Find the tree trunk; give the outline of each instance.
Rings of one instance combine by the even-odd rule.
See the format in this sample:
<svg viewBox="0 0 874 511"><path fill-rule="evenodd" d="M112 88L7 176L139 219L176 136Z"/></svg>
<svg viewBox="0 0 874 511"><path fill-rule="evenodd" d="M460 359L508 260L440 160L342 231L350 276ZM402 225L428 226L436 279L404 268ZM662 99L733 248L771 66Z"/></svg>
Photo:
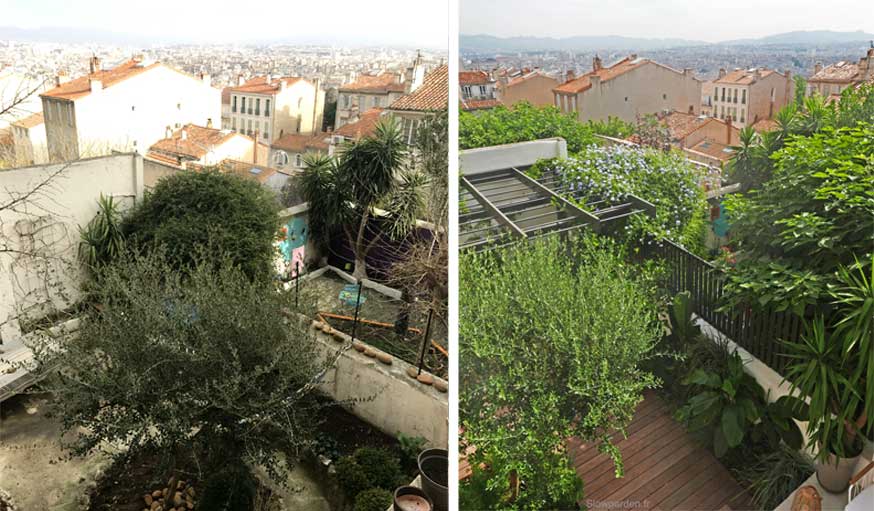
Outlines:
<svg viewBox="0 0 874 511"><path fill-rule="evenodd" d="M369 209L366 209L361 218L356 239L352 247L355 261L353 275L358 280L367 278L367 271L365 259L369 246L365 242L365 237L366 227L369 217Z"/></svg>

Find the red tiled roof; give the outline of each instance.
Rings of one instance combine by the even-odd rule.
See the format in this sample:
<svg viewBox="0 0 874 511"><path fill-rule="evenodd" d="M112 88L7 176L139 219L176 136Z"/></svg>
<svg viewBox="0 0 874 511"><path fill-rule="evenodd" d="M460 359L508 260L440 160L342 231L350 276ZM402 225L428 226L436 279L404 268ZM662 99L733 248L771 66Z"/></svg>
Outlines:
<svg viewBox="0 0 874 511"><path fill-rule="evenodd" d="M279 172L274 168L259 164L248 163L230 159L226 159L219 163L218 167L221 171L238 175L247 178L252 179L263 184L272 176Z"/></svg>
<svg viewBox="0 0 874 511"><path fill-rule="evenodd" d="M693 151L704 154L724 162L729 160L733 156L733 152L727 145L707 140L703 140L689 149Z"/></svg>
<svg viewBox="0 0 874 511"><path fill-rule="evenodd" d="M507 87L516 85L524 82L532 78L539 77L543 77L553 79L545 73L538 71L533 71L513 78L507 83Z"/></svg>
<svg viewBox="0 0 874 511"><path fill-rule="evenodd" d="M44 117L42 112L38 112L13 122L12 124L20 127L29 129L40 125L44 123Z"/></svg>
<svg viewBox="0 0 874 511"><path fill-rule="evenodd" d="M481 85L491 83L492 81L487 73L483 71L459 71L459 85Z"/></svg>
<svg viewBox="0 0 874 511"><path fill-rule="evenodd" d="M494 108L502 104L500 100L496 99L472 99L470 100L461 100L462 108L467 111L481 110Z"/></svg>
<svg viewBox="0 0 874 511"><path fill-rule="evenodd" d="M160 140L150 147L150 152L157 152L177 156L182 156L195 159L199 159L208 154L213 147L217 146L234 137L236 133L202 127L191 124L187 125L173 133L171 137ZM186 135L183 140L183 131Z"/></svg>
<svg viewBox="0 0 874 511"><path fill-rule="evenodd" d="M103 89L111 86L155 68L164 65L157 62L143 66L141 60L131 59L112 69L95 71L95 73L83 76L62 84L41 94L41 97L59 98L74 101L91 93L91 80L101 81Z"/></svg>
<svg viewBox="0 0 874 511"><path fill-rule="evenodd" d="M255 93L258 94L272 94L279 91L283 82L286 86L290 86L301 81L306 81L300 77L282 77L272 78L268 83L267 76L260 76L250 79L241 85L225 88L229 92Z"/></svg>
<svg viewBox="0 0 874 511"><path fill-rule="evenodd" d="M330 137L330 134L325 133L315 135L288 134L281 137L272 143L271 147L297 153L303 153L308 149L327 150L330 144L324 140Z"/></svg>
<svg viewBox="0 0 874 511"><path fill-rule="evenodd" d="M648 59L639 59L634 56L629 56L608 67L602 68L597 71L592 71L572 80L568 81L557 87L552 91L567 94L577 94L591 88L591 76L598 76L602 83L622 75L645 64L653 62Z"/></svg>
<svg viewBox="0 0 874 511"><path fill-rule="evenodd" d="M738 85L748 85L753 83L774 73L774 70L764 69L758 69L758 78L756 75L756 70L751 70L737 69L714 81L716 83Z"/></svg>
<svg viewBox="0 0 874 511"><path fill-rule="evenodd" d="M390 110L431 112L448 109L449 86L448 81L448 66L445 64L433 70L425 76L423 84L410 94L402 97L395 101L390 107Z"/></svg>
<svg viewBox="0 0 874 511"><path fill-rule="evenodd" d="M361 92L387 94L390 92L405 92L405 85L400 83L398 75L386 72L379 75L360 75L354 82L344 85L339 88L339 92Z"/></svg>
<svg viewBox="0 0 874 511"><path fill-rule="evenodd" d="M344 125L337 129L333 134L355 140L371 135L375 130L377 124L383 112L383 108L371 108L360 115L358 121Z"/></svg>
<svg viewBox="0 0 874 511"><path fill-rule="evenodd" d="M168 164L177 167L181 168L179 158L174 157L163 154L158 152L148 151L144 157L151 160L157 161L161 163Z"/></svg>
<svg viewBox="0 0 874 511"><path fill-rule="evenodd" d="M778 130L779 126L777 122L771 119L762 119L757 121L750 126L757 132L768 132Z"/></svg>
<svg viewBox="0 0 874 511"><path fill-rule="evenodd" d="M810 78L808 82L848 83L852 83L860 79L860 70L857 63L847 62L842 61L824 68Z"/></svg>

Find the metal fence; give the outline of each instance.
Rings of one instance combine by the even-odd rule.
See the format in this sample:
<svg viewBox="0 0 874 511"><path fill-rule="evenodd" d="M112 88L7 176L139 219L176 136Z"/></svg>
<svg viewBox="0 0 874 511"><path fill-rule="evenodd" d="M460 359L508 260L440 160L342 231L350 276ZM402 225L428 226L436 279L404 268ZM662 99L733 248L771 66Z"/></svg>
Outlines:
<svg viewBox="0 0 874 511"><path fill-rule="evenodd" d="M645 242L642 252L645 258L662 260L667 271L666 284L672 293L687 291L691 294L694 312L722 333L780 374L782 374L789 360L782 353L779 340L797 340L803 334L803 320L797 315L789 311L759 310L748 308L725 311L721 309L724 302L724 272L709 262L691 253L682 247L668 240Z"/></svg>

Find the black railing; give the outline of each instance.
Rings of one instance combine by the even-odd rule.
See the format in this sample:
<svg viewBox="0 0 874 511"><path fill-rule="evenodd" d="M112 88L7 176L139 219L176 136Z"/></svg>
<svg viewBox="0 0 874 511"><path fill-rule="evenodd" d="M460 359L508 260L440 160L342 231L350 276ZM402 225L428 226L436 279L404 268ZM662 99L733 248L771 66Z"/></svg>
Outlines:
<svg viewBox="0 0 874 511"><path fill-rule="evenodd" d="M662 260L667 271L666 284L671 293L689 291L693 304L694 312L723 334L777 372L782 375L788 362L779 340L798 340L803 332L803 319L789 311L759 310L748 308L723 311L725 273L720 269L667 239L644 244L642 252L645 258Z"/></svg>

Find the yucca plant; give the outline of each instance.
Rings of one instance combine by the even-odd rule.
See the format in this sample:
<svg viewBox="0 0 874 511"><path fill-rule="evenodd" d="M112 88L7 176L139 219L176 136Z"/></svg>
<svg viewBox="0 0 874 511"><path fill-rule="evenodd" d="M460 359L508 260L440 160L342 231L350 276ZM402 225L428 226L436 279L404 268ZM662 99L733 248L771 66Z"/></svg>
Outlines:
<svg viewBox="0 0 874 511"><path fill-rule="evenodd" d="M94 218L84 227L80 227L80 241L78 251L79 261L87 268L91 275L96 277L104 266L118 257L124 249L124 238L119 226L121 217L118 204L112 196L105 196L101 194L98 200L98 211Z"/></svg>

